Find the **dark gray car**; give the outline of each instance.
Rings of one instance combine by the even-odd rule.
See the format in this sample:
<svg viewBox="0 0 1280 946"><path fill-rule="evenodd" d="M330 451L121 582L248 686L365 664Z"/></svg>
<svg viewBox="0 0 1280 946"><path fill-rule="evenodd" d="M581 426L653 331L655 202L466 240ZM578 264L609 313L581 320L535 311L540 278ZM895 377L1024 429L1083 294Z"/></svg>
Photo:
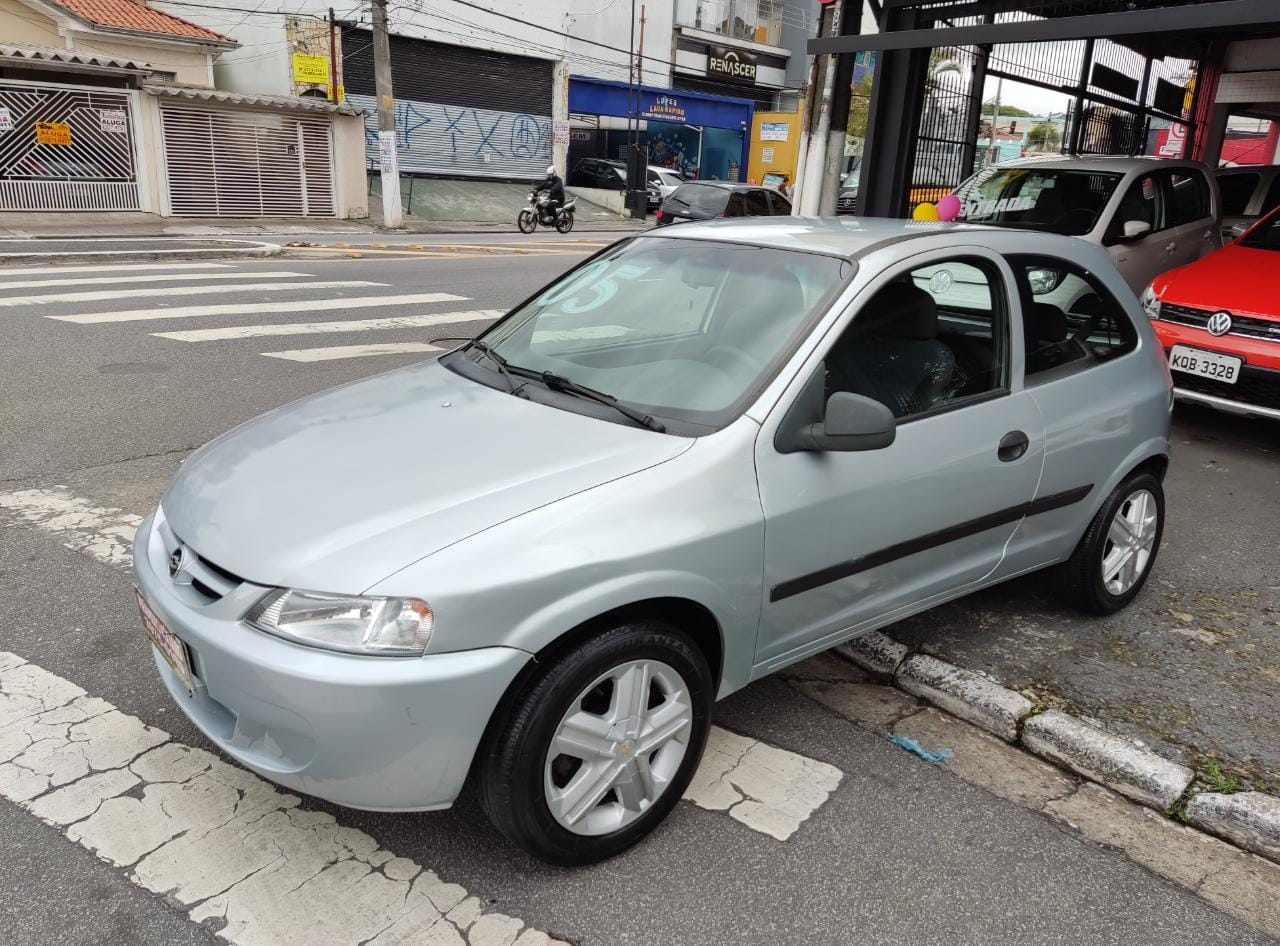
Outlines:
<svg viewBox="0 0 1280 946"><path fill-rule="evenodd" d="M755 185L708 181L683 183L664 200L656 218L658 226L695 220L756 216L789 216L792 212L791 202L776 190Z"/></svg>

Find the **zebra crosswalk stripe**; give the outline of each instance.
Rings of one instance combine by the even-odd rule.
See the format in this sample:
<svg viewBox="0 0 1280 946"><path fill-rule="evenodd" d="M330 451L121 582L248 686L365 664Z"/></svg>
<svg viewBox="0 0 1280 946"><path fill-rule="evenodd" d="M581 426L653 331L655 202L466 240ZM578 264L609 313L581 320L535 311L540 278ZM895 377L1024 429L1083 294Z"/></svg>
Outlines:
<svg viewBox="0 0 1280 946"><path fill-rule="evenodd" d="M303 284L297 283L251 283L234 285L158 286L141 289L108 290L0 298L0 306L38 305L73 302L92 302L163 295L164 296L183 295L187 296L223 294L235 292L295 291L302 289L364 288L385 286L385 283L366 281L322 281Z"/></svg>
<svg viewBox="0 0 1280 946"><path fill-rule="evenodd" d="M475 321L496 320L504 314L502 310L466 310L454 312L374 319L223 327L218 328L151 333L156 337L187 342L194 342L306 334L338 333L425 327Z"/></svg>
<svg viewBox="0 0 1280 946"><path fill-rule="evenodd" d="M439 352L447 349L427 343L409 342L411 343L388 343L314 348L261 353L267 357L300 362L314 362L391 354Z"/></svg>
<svg viewBox="0 0 1280 946"><path fill-rule="evenodd" d="M42 275L62 273L75 274L79 273L130 272L181 270L207 270L232 268L230 263L199 262L189 263L157 263L90 265L85 264L61 266L45 265L15 268L5 267L0 270L0 275L6 276L27 275Z"/></svg>
<svg viewBox="0 0 1280 946"><path fill-rule="evenodd" d="M50 319L80 324L95 324L147 320L158 320L195 317L256 315L273 313L326 311L415 304L431 304L466 301L466 297L447 293L433 292L414 294L304 300L294 300L283 302L248 302L165 308L153 308L54 316L45 316ZM305 288L322 288L328 284L310 283ZM237 287L220 287L220 291L232 291ZM345 287L353 283L340 283ZM294 283L293 288L302 288Z"/></svg>
<svg viewBox="0 0 1280 946"><path fill-rule="evenodd" d="M0 291L14 289L24 289L79 285L89 285L116 282L122 277L110 274L79 277L8 282L0 281ZM241 272L223 273L196 272L198 273L165 273L128 276L129 284L176 281L244 279L247 275ZM252 279L305 278L311 274L290 271L252 272ZM6 271L0 270L0 276L9 275ZM162 291L168 294L170 290L156 290Z"/></svg>

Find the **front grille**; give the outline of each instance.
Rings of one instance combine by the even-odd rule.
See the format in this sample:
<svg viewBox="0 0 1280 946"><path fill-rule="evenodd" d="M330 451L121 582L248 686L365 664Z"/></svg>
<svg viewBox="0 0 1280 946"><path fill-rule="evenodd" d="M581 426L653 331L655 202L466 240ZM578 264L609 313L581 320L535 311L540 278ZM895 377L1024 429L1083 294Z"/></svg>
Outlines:
<svg viewBox="0 0 1280 946"><path fill-rule="evenodd" d="M1234 384L1224 383L1220 381L1180 372L1173 372L1175 387L1180 390L1202 393L1245 405L1280 410L1280 372L1244 365L1241 370L1239 380Z"/></svg>
<svg viewBox="0 0 1280 946"><path fill-rule="evenodd" d="M1280 320L1274 320L1232 315L1232 330L1226 334L1280 342ZM1220 310L1209 310L1170 304L1161 305L1160 318L1170 322L1205 329L1211 315Z"/></svg>
<svg viewBox="0 0 1280 946"><path fill-rule="evenodd" d="M179 574L169 576L177 589L190 589L192 603L200 605L212 604L224 598L244 582L241 578L202 557L179 539L165 521L161 526L160 533L167 564L176 553L181 555L182 566Z"/></svg>

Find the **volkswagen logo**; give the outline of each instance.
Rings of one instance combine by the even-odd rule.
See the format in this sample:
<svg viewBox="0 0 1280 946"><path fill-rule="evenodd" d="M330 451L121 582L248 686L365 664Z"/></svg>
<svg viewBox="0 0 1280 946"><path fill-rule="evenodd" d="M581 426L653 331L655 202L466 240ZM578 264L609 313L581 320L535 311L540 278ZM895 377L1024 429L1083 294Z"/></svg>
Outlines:
<svg viewBox="0 0 1280 946"><path fill-rule="evenodd" d="M1207 322L1206 327L1210 334L1214 336L1222 336L1230 332L1232 327L1232 319L1230 313L1225 311L1220 311L1213 314Z"/></svg>
<svg viewBox="0 0 1280 946"><path fill-rule="evenodd" d="M176 578L183 569L185 563L184 550L180 547L173 551L168 560L168 573L171 579Z"/></svg>

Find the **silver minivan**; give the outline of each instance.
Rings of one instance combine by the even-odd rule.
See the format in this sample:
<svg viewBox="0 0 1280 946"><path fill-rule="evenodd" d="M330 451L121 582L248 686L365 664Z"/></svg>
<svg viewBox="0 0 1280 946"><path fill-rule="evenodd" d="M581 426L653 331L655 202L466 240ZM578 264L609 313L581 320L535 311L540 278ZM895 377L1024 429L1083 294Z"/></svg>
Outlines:
<svg viewBox="0 0 1280 946"><path fill-rule="evenodd" d="M1194 261L1221 246L1221 205L1215 178L1206 165L1190 160L1103 156L1091 157L1028 158L1005 162L978 171L955 190L962 203L962 219L975 223L1076 236L1102 247L1135 294L1141 293L1156 275Z"/></svg>
<svg viewBox="0 0 1280 946"><path fill-rule="evenodd" d="M1102 250L1076 239L956 225L785 217L688 225L637 236L611 246L538 292L474 341L442 357L314 395L240 426L190 456L135 540L137 596L161 678L180 707L223 752L272 781L340 804L386 812L448 808L470 778L495 825L518 845L554 864L586 863L618 853L653 829L680 799L704 750L714 702L764 676L869 630L1018 575L1050 567L1065 599L1091 613L1111 613L1132 601L1151 571L1162 534L1172 381L1149 322ZM1032 273L1055 271L1070 308L1032 299Z"/></svg>

